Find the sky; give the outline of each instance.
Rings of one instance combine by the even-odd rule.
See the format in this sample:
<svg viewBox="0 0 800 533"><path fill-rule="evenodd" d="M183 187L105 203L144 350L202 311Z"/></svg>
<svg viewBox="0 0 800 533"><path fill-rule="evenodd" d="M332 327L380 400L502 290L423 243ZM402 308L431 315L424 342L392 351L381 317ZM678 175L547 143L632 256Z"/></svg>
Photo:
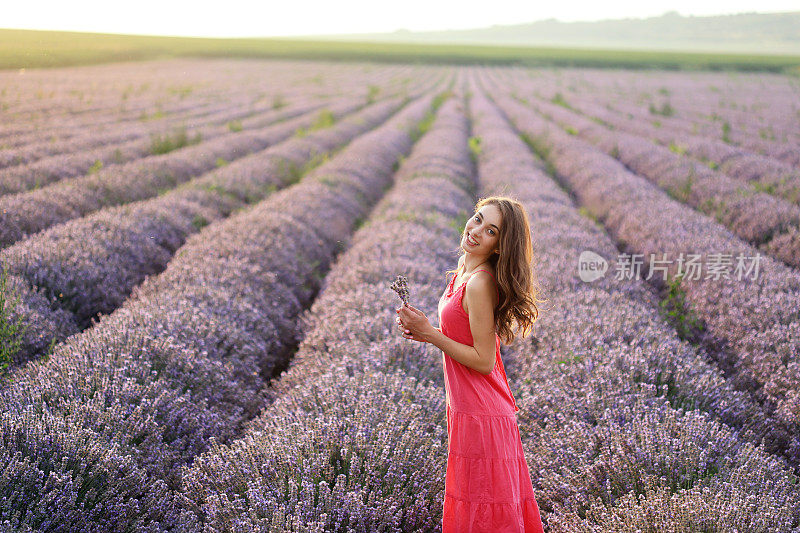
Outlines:
<svg viewBox="0 0 800 533"><path fill-rule="evenodd" d="M675 11L684 16L697 16L756 12L760 13L800 11L798 0L655 0L648 2L640 0L561 0L557 2L537 2L529 0L410 0L386 2L374 0L286 0L279 2L240 0L205 2L201 0L142 0L123 2L108 0L5 0L0 11L0 28L56 30L135 34L222 37L265 37L390 32L402 29L414 31L476 28L494 25L522 23L552 18L565 22L659 16L668 11Z"/></svg>

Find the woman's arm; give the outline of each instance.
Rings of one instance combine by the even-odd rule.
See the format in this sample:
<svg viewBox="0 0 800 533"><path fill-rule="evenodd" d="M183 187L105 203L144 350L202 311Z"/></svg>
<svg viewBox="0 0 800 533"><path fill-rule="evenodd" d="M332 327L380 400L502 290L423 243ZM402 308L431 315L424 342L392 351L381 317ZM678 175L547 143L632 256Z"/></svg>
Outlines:
<svg viewBox="0 0 800 533"><path fill-rule="evenodd" d="M409 331L404 337L422 342L430 342L460 363L485 375L491 374L496 360L496 342L493 312L493 294L494 288L490 277L473 275L468 281L465 290L464 298L469 309L469 321L473 339L473 346L460 343L448 337L429 323L424 313L410 306L398 309L402 325Z"/></svg>

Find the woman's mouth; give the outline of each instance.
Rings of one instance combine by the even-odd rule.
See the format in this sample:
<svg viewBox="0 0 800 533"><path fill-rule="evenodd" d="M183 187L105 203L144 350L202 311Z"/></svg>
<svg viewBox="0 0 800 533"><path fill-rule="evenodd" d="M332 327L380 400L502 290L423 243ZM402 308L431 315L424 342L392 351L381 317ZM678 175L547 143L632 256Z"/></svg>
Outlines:
<svg viewBox="0 0 800 533"><path fill-rule="evenodd" d="M471 246L476 246L479 244L473 240L467 234L466 239L466 243Z"/></svg>

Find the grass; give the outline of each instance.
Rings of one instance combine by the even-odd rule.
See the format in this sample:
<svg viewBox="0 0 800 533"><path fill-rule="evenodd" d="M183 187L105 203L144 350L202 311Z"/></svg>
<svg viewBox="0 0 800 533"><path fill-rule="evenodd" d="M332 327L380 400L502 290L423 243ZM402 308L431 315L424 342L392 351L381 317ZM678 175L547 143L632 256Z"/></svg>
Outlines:
<svg viewBox="0 0 800 533"><path fill-rule="evenodd" d="M753 190L773 195L777 194L777 189L775 183L767 183L767 184L755 181L749 183Z"/></svg>
<svg viewBox="0 0 800 533"><path fill-rule="evenodd" d="M274 96L271 105L273 110L278 110L288 105L285 99L282 95L279 94Z"/></svg>
<svg viewBox="0 0 800 533"><path fill-rule="evenodd" d="M714 218L718 222L724 226L726 222L726 213L728 209L727 203L723 200L718 200L714 198L706 198L699 206L699 210L705 214Z"/></svg>
<svg viewBox="0 0 800 533"><path fill-rule="evenodd" d="M288 159L281 159L279 162L279 174L287 176L286 183L290 185L298 183L302 178L307 173L326 162L332 157L332 153L324 152L326 153L316 153L308 161L303 164L299 164Z"/></svg>
<svg viewBox="0 0 800 533"><path fill-rule="evenodd" d="M572 363L580 363L583 359L581 355L575 354L573 350L569 349L568 351L569 353L567 357L565 353L565 357L561 359L555 359L553 362L556 364L560 364L562 365Z"/></svg>
<svg viewBox="0 0 800 533"><path fill-rule="evenodd" d="M180 86L178 87L167 87L167 91L171 94L177 95L180 99L183 99L189 95L193 92L194 88L190 86Z"/></svg>
<svg viewBox="0 0 800 533"><path fill-rule="evenodd" d="M397 172L406 160L407 158L404 154L400 154L397 159L393 164L393 173Z"/></svg>
<svg viewBox="0 0 800 533"><path fill-rule="evenodd" d="M551 99L550 101L555 104L559 105L568 109L572 109L571 107L560 92L557 92Z"/></svg>
<svg viewBox="0 0 800 533"><path fill-rule="evenodd" d="M602 229L604 228L603 224L600 221L596 215L595 215L588 209L584 206L580 206L578 210L579 214L584 217L590 220L597 226Z"/></svg>
<svg viewBox="0 0 800 533"><path fill-rule="evenodd" d="M669 150L673 153L680 155L682 155L686 153L687 149L686 147L673 143L675 142L670 142L669 145Z"/></svg>
<svg viewBox="0 0 800 533"><path fill-rule="evenodd" d="M542 139L535 137L523 132L524 133L520 133L520 137L537 156L545 163L546 171L549 175L555 177L557 176L557 172L549 157L550 150Z"/></svg>
<svg viewBox="0 0 800 533"><path fill-rule="evenodd" d="M649 112L652 114L656 114L666 116L672 116L674 113L674 109L669 102L664 102L660 108L656 107L652 102L649 106Z"/></svg>
<svg viewBox="0 0 800 533"><path fill-rule="evenodd" d="M479 155L481 154L481 138L477 136L473 136L468 139L468 146L470 151L470 155L474 163L477 163Z"/></svg>
<svg viewBox="0 0 800 533"><path fill-rule="evenodd" d="M377 97L380 92L380 87L375 85L369 85L368 90L368 98L367 102L370 104L375 102Z"/></svg>
<svg viewBox="0 0 800 533"><path fill-rule="evenodd" d="M310 132L330 127L335 124L336 118L330 110L325 109L320 111L312 125L307 128L300 127L296 130L295 135L300 138L306 137Z"/></svg>
<svg viewBox="0 0 800 533"><path fill-rule="evenodd" d="M770 127L766 128L759 128L759 134L760 138L767 140L775 140L775 136L770 125Z"/></svg>
<svg viewBox="0 0 800 533"><path fill-rule="evenodd" d="M197 214L199 215L195 215L192 221L192 224L198 231L209 224L211 222L201 215Z"/></svg>
<svg viewBox="0 0 800 533"><path fill-rule="evenodd" d="M165 114L162 109L158 109L150 115L146 111L142 111L138 119L143 122L154 120L158 120L164 118Z"/></svg>
<svg viewBox="0 0 800 533"><path fill-rule="evenodd" d="M97 159L88 170L89 175L90 174L94 174L98 172L103 168L103 164L102 160Z"/></svg>
<svg viewBox="0 0 800 533"><path fill-rule="evenodd" d="M171 134L158 134L151 136L151 143L150 150L151 154L156 155L165 154L174 150L193 144L197 144L203 139L199 132L193 137L189 137L185 128L179 128Z"/></svg>
<svg viewBox="0 0 800 533"><path fill-rule="evenodd" d="M434 121L436 116L435 111L430 110L426 112L426 113L422 121L418 124L416 128L411 131L411 135L412 141L416 143L423 135L429 131Z"/></svg>
<svg viewBox="0 0 800 533"><path fill-rule="evenodd" d="M687 203L691 195L692 191L692 187L694 184L694 171L687 176L687 177L683 184L678 187L673 191L671 191L671 195L678 200L683 203Z"/></svg>
<svg viewBox="0 0 800 533"><path fill-rule="evenodd" d="M437 94L434 98L432 102L433 111L437 111L446 100L452 96L453 96L453 92L450 90L446 90Z"/></svg>
<svg viewBox="0 0 800 533"><path fill-rule="evenodd" d="M21 337L28 326L23 323L23 316L18 316L16 320L12 322L11 315L11 311L19 302L19 298L11 292L8 286L8 268L4 264L0 277L0 376L4 375L13 360L13 356L18 352L21 346Z"/></svg>
<svg viewBox="0 0 800 533"><path fill-rule="evenodd" d="M667 319L673 326L681 339L693 342L703 330L703 324L692 310L686 300L686 292L681 283L683 275L677 275L668 281L666 294L660 302L660 306Z"/></svg>
<svg viewBox="0 0 800 533"><path fill-rule="evenodd" d="M310 129L313 131L331 127L336 123L336 119L332 111L325 109L319 112L315 121L312 125Z"/></svg>
<svg viewBox="0 0 800 533"><path fill-rule="evenodd" d="M227 198L232 200L235 202L241 201L238 195L232 192L227 190L222 186L218 184L204 184L199 186L200 189L208 191L218 195L223 198ZM192 224L195 224L194 220Z"/></svg>
<svg viewBox="0 0 800 533"><path fill-rule="evenodd" d="M550 47L406 44L398 43L317 41L290 39L232 39L124 35L5 29L0 32L0 69L16 69L66 66L179 57L289 58L343 61L368 61L398 63L475 64L645 69L779 72L800 76L800 56L612 50Z"/></svg>
<svg viewBox="0 0 800 533"><path fill-rule="evenodd" d="M448 225L453 231L453 233L456 239L460 238L464 229L465 223L470 215L470 213L465 210L459 210L459 214L454 218L448 220Z"/></svg>
<svg viewBox="0 0 800 533"><path fill-rule="evenodd" d="M731 127L729 123L730 122L725 121L722 126L722 140L726 143L730 144L731 142L730 135L731 131Z"/></svg>

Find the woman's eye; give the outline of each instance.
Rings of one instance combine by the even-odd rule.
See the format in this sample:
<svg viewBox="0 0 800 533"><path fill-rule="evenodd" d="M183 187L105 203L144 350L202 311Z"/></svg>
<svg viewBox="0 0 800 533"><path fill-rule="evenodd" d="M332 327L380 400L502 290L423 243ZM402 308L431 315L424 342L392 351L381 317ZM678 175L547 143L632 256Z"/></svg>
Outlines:
<svg viewBox="0 0 800 533"><path fill-rule="evenodd" d="M488 231L490 235L494 235L495 233L494 231L490 229L489 231L488 229Z"/></svg>
<svg viewBox="0 0 800 533"><path fill-rule="evenodd" d="M474 220L479 221L480 219L478 218L480 217L476 215L474 218Z"/></svg>

